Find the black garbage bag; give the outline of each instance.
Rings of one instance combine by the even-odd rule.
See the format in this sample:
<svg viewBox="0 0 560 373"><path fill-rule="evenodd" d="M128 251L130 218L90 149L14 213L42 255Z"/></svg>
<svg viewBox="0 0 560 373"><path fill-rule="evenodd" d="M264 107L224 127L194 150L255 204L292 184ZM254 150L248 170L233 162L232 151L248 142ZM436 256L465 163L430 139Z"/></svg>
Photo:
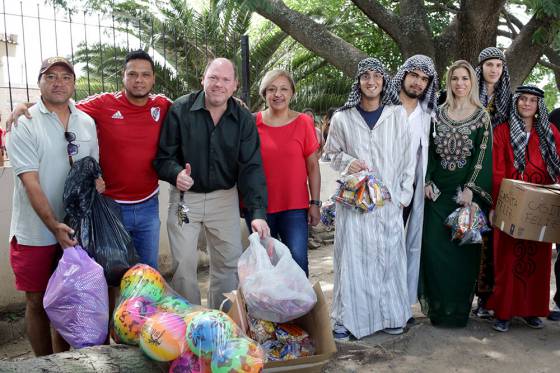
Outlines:
<svg viewBox="0 0 560 373"><path fill-rule="evenodd" d="M86 157L75 162L70 171L66 180L63 197L66 214L65 223L73 229L79 243L94 260L103 267L108 286L119 286L121 278L128 269L139 261L130 235L123 224L120 209L116 202L98 193L95 187L95 179L101 175L101 170L97 161L91 157Z"/></svg>

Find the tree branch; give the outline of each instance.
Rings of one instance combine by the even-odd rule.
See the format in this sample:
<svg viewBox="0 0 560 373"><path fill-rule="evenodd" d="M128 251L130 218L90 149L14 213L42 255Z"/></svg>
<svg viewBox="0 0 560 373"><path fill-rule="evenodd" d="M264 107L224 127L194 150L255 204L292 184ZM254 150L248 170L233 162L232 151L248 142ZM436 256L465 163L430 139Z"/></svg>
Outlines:
<svg viewBox="0 0 560 373"><path fill-rule="evenodd" d="M520 31L524 26L524 24L515 16L511 13L506 10L505 8L506 7L502 8L502 13L504 16L504 18L506 18L513 23Z"/></svg>
<svg viewBox="0 0 560 373"><path fill-rule="evenodd" d="M259 14L273 22L285 32L300 43L306 48L327 61L344 72L348 76L354 76L358 61L368 56L365 53L329 31L326 26L318 23L311 18L288 7L280 0L235 0L240 3L244 2L249 5Z"/></svg>
<svg viewBox="0 0 560 373"><path fill-rule="evenodd" d="M430 3L441 10L446 10L453 13L456 13L460 11L460 9L454 5L449 4L438 0L431 0L427 1L426 2Z"/></svg>
<svg viewBox="0 0 560 373"><path fill-rule="evenodd" d="M365 15L387 33L397 44L404 58L409 57L414 54L424 54L433 58L435 57L435 50L433 38L426 11L424 0L400 0L399 5L400 15L397 15L387 9L376 0L351 0Z"/></svg>
<svg viewBox="0 0 560 373"><path fill-rule="evenodd" d="M510 29L513 36L512 39L518 34L518 30L516 30L512 21L510 15L506 10L505 12L505 8L502 8L502 14L505 20L505 25Z"/></svg>
<svg viewBox="0 0 560 373"><path fill-rule="evenodd" d="M549 62L543 59L540 59L538 63L543 66L548 68L556 72L560 72L560 65L557 65Z"/></svg>
<svg viewBox="0 0 560 373"><path fill-rule="evenodd" d="M554 21L553 17L547 16L537 17L535 14L526 25L522 28L517 36L513 40L506 52L506 56L508 63L508 68L512 79L511 80L512 88L522 83L529 74L534 66L540 59L547 45L538 44L533 42L533 36L536 30L542 27L546 29L550 27Z"/></svg>
<svg viewBox="0 0 560 373"><path fill-rule="evenodd" d="M400 18L376 0L351 0L365 15L382 29L399 44L403 36L400 26Z"/></svg>
<svg viewBox="0 0 560 373"><path fill-rule="evenodd" d="M514 39L515 37L513 33L498 29L497 34L499 36L505 37L507 38Z"/></svg>
<svg viewBox="0 0 560 373"><path fill-rule="evenodd" d="M552 63L557 66L560 66L560 54L556 52L556 51L549 47L548 47L546 48L545 49L545 54L551 63ZM560 90L560 69L558 70L553 70L555 77L557 89Z"/></svg>

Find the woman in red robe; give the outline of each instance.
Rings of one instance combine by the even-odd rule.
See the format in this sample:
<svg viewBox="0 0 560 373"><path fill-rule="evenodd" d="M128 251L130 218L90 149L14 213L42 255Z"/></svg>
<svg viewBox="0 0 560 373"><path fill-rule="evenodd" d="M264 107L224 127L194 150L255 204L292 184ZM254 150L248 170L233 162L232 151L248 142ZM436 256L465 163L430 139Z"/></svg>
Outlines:
<svg viewBox="0 0 560 373"><path fill-rule="evenodd" d="M556 128L550 125L544 101L544 92L535 86L521 86L516 89L513 99L509 123L500 124L494 129L493 150L493 201L497 201L501 182L503 178L519 180L539 184L551 184L559 181L560 171L559 149L560 134ZM493 292L488 301L488 308L494 310L494 315L497 320L492 328L502 332L508 331L512 317L521 317L529 327L539 329L545 326L539 317L548 316L549 308L552 244L513 238L494 227L494 251L495 283Z"/></svg>

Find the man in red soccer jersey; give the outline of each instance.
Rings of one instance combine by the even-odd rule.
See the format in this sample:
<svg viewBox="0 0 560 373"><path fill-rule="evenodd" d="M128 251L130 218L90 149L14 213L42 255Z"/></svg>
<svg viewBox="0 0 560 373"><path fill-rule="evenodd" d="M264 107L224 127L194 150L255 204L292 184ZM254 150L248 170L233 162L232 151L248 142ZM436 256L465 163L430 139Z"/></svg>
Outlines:
<svg viewBox="0 0 560 373"><path fill-rule="evenodd" d="M123 76L124 90L118 92L97 94L78 102L76 107L88 114L95 120L99 144L100 162L106 186L105 195L115 200L121 207L124 224L131 235L141 262L157 268L159 245L159 232L160 228L158 194L158 176L152 164L157 152L160 128L172 102L164 96L150 94L155 82L155 71L153 61L149 54L142 50L137 50L126 54ZM30 118L25 105L19 104L13 111L14 118L22 114Z"/></svg>

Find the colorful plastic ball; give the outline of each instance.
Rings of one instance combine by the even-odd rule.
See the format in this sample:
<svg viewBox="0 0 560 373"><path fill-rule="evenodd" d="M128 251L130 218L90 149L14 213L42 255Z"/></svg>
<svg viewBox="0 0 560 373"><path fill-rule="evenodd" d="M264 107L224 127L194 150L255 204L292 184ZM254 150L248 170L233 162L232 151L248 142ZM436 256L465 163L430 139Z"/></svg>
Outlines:
<svg viewBox="0 0 560 373"><path fill-rule="evenodd" d="M211 373L211 363L209 358L205 357L199 357L194 354L189 350L187 349L179 358L173 361L170 367L169 373Z"/></svg>
<svg viewBox="0 0 560 373"><path fill-rule="evenodd" d="M154 302L158 302L164 294L165 288L165 281L161 274L156 270L149 266L144 264L137 264L126 272L122 278L120 287L121 297L126 299L135 296L142 296L152 300Z"/></svg>
<svg viewBox="0 0 560 373"><path fill-rule="evenodd" d="M150 299L142 297L134 297L124 300L117 308L113 315L113 326L116 338L114 338L117 342L122 343L136 345L138 344L141 331L144 324L148 318L157 312L157 308Z"/></svg>
<svg viewBox="0 0 560 373"><path fill-rule="evenodd" d="M175 314L185 315L193 311L193 307L188 301L181 297L174 295L166 295L159 300L157 305L160 310L164 312L177 313Z"/></svg>
<svg viewBox="0 0 560 373"><path fill-rule="evenodd" d="M184 320L180 315L164 312L158 312L147 319L142 329L140 340L140 348L151 358L158 361L171 361L176 359L185 351L186 345L185 337L186 327Z"/></svg>
<svg viewBox="0 0 560 373"><path fill-rule="evenodd" d="M264 352L255 342L247 338L235 338L229 340L217 351L212 355L211 366L212 373L257 373L262 371L264 363Z"/></svg>
<svg viewBox="0 0 560 373"><path fill-rule="evenodd" d="M203 312L204 311L194 311L189 313L184 316L185 323L187 327L187 331L190 323L195 316Z"/></svg>
<svg viewBox="0 0 560 373"><path fill-rule="evenodd" d="M188 323L186 339L190 350L198 356L210 354L217 350L228 340L236 336L236 327L232 319L223 312L215 310L209 310L207 311L201 311L192 317Z"/></svg>

